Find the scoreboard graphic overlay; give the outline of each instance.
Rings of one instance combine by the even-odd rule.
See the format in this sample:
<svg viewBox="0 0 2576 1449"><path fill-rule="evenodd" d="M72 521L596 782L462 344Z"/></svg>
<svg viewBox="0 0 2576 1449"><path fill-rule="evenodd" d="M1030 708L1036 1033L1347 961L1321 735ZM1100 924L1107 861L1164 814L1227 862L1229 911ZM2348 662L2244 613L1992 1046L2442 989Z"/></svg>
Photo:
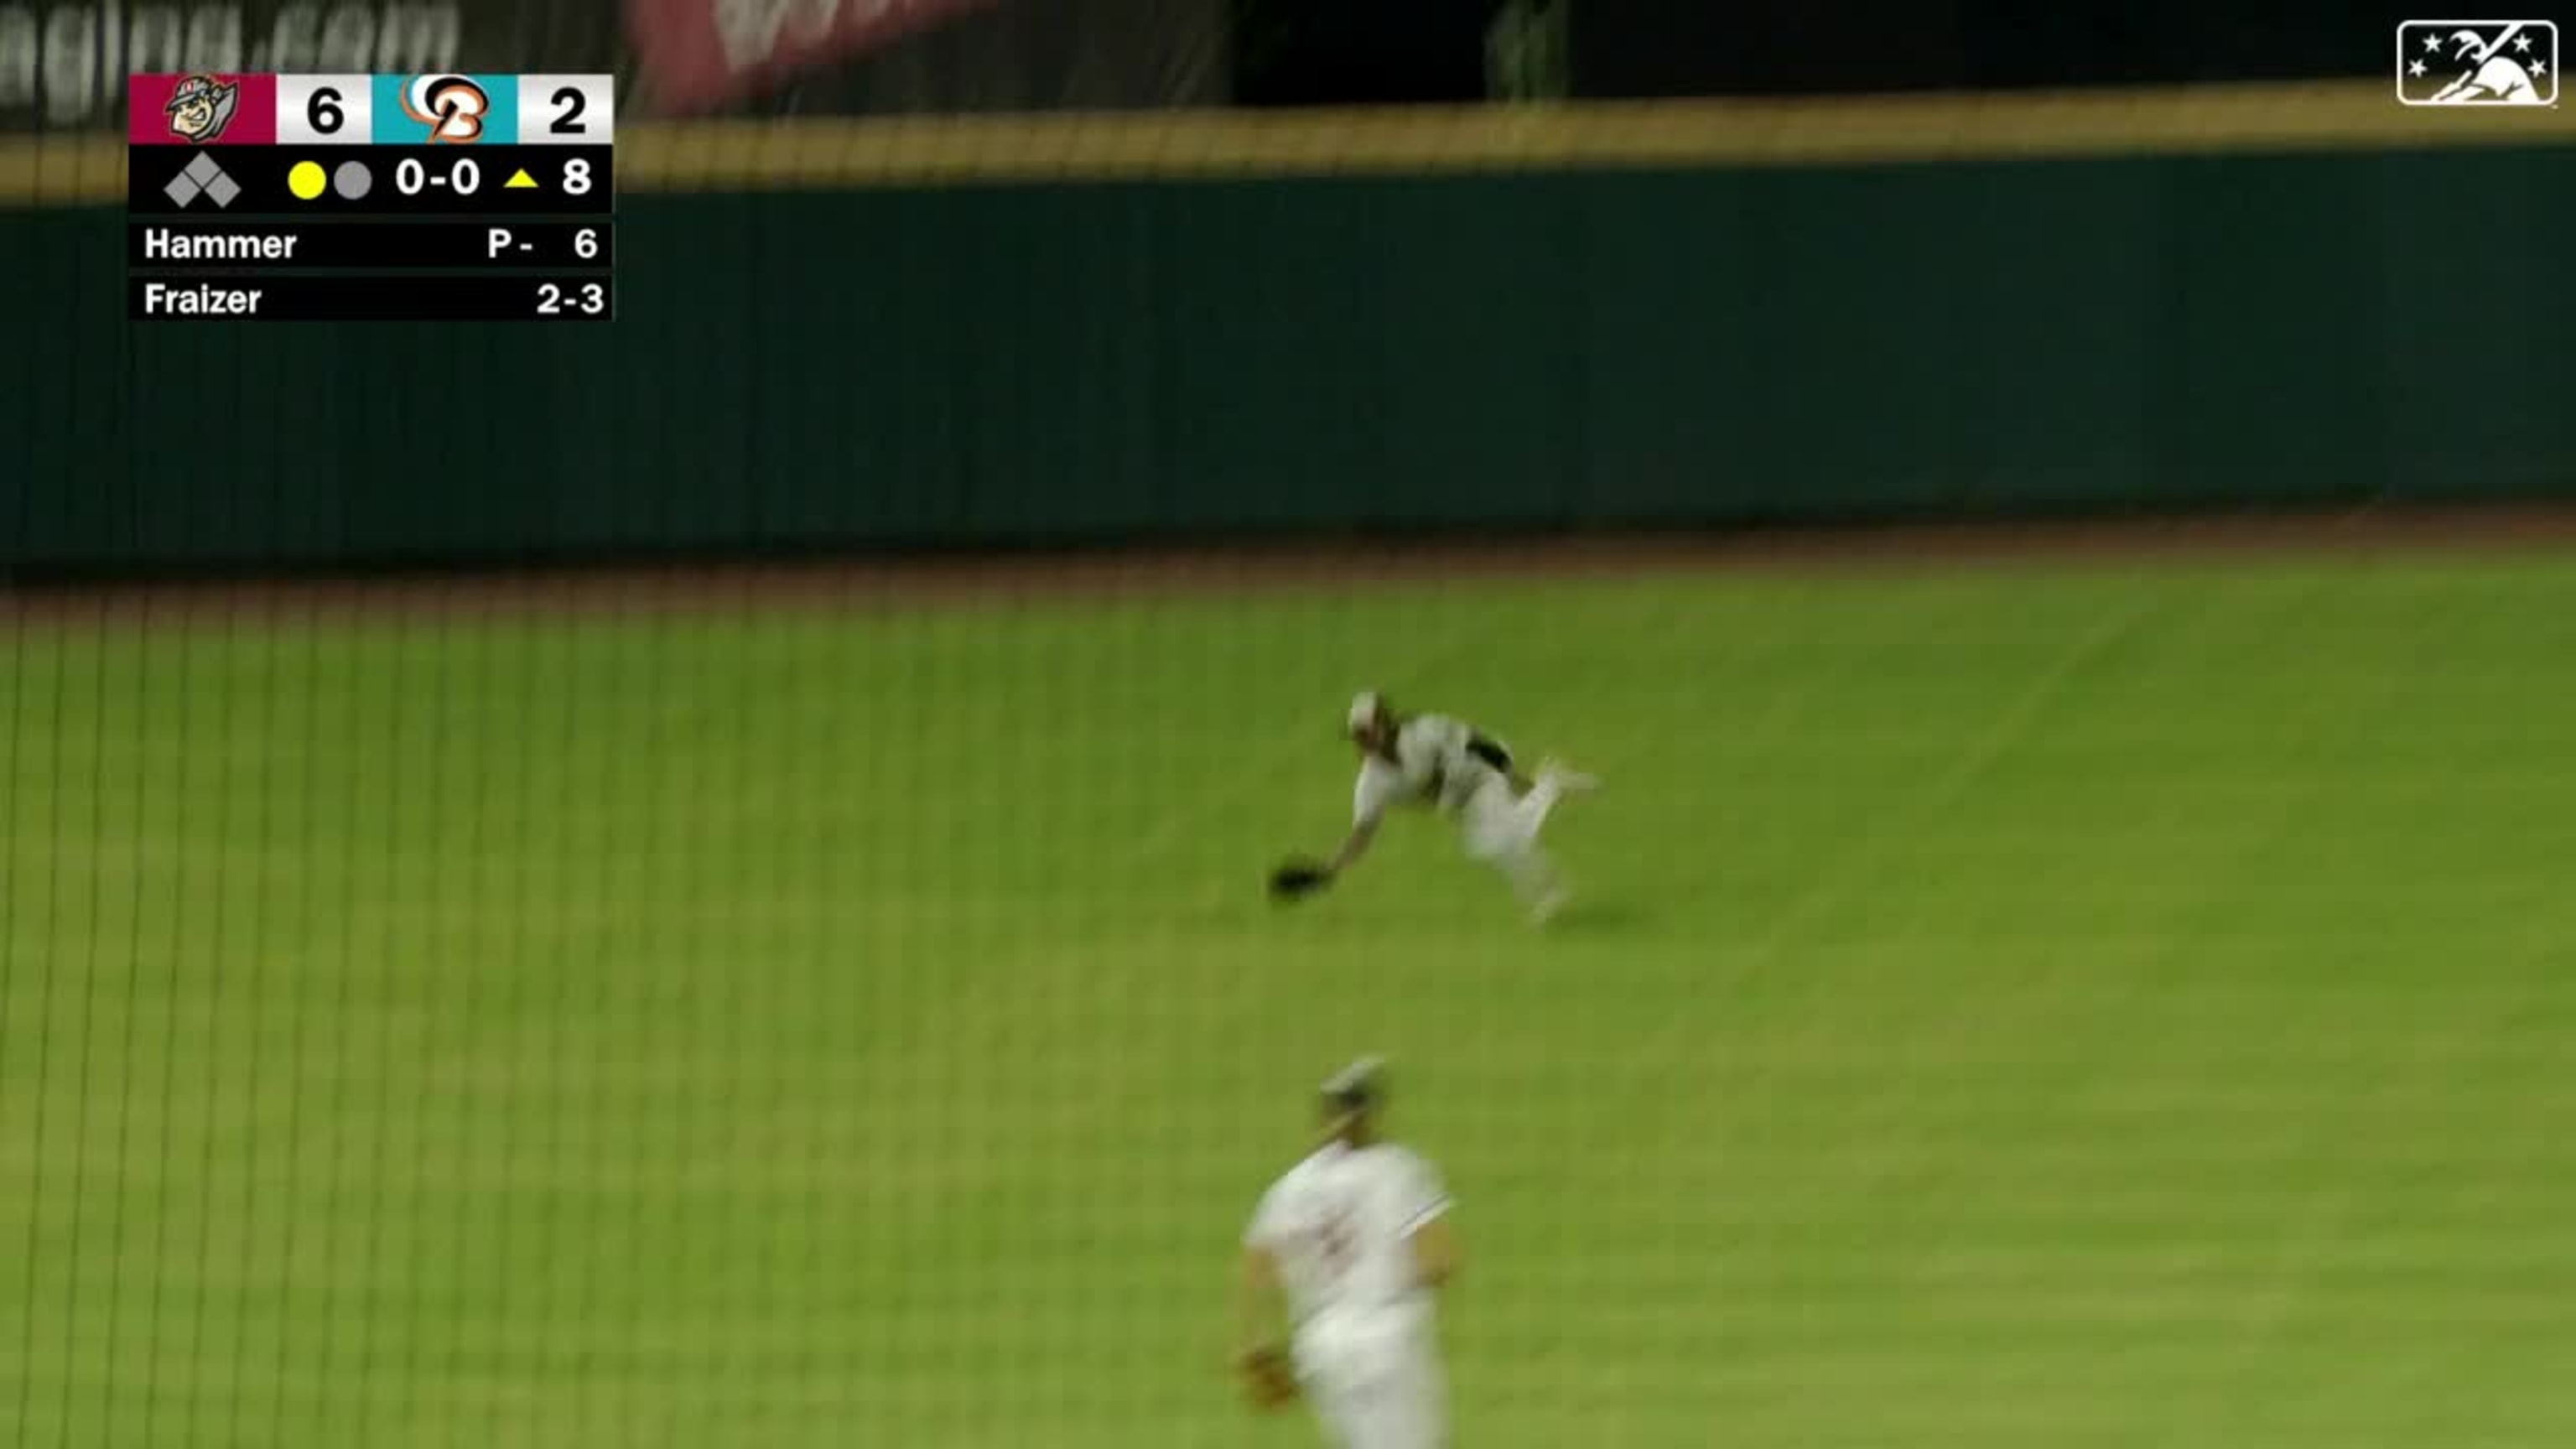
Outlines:
<svg viewBox="0 0 2576 1449"><path fill-rule="evenodd" d="M609 75L494 75L452 73L403 76L215 74L131 77L127 262L128 315L138 321L432 320L606 322L613 319L614 93Z"/></svg>

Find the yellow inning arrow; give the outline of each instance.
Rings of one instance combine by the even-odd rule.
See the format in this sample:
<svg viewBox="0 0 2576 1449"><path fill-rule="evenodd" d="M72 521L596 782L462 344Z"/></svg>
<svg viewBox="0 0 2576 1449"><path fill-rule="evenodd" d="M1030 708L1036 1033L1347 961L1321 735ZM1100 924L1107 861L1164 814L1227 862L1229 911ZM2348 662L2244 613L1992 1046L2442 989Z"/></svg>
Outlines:
<svg viewBox="0 0 2576 1449"><path fill-rule="evenodd" d="M505 184L505 189L535 189L538 185L525 169L520 169L515 171Z"/></svg>

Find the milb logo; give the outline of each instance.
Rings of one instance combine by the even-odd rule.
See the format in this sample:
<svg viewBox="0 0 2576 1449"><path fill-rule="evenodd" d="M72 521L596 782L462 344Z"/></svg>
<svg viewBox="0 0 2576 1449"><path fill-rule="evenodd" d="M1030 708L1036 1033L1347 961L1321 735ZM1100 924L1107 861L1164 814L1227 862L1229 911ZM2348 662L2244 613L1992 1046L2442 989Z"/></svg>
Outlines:
<svg viewBox="0 0 2576 1449"><path fill-rule="evenodd" d="M2548 20L2408 20L2397 31L2397 99L2407 106L2556 106L2559 96L2558 26Z"/></svg>

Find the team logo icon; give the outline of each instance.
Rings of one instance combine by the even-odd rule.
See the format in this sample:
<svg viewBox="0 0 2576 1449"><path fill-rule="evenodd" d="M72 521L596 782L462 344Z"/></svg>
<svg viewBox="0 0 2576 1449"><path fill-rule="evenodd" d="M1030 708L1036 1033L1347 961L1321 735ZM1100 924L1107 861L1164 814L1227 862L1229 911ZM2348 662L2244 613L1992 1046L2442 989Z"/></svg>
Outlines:
<svg viewBox="0 0 2576 1449"><path fill-rule="evenodd" d="M2555 23L2544 20L2409 20L2398 27L2397 81L2399 102L2411 106L2554 106L2558 100L2558 35Z"/></svg>
<svg viewBox="0 0 2576 1449"><path fill-rule="evenodd" d="M171 134L193 143L206 144L218 140L232 120L239 105L239 82L227 84L210 75L188 75L177 84L165 109Z"/></svg>
<svg viewBox="0 0 2576 1449"><path fill-rule="evenodd" d="M491 97L479 83L469 77L454 75L415 76L405 83L401 96L404 112L414 121L429 128L427 138L431 143L468 144L482 140L487 118L493 109Z"/></svg>

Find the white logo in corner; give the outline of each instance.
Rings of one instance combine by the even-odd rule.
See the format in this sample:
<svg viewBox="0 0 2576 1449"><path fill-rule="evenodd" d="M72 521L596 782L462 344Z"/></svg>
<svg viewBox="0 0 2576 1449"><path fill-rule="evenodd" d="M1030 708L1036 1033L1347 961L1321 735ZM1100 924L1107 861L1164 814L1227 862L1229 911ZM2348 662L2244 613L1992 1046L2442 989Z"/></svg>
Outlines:
<svg viewBox="0 0 2576 1449"><path fill-rule="evenodd" d="M2557 24L2546 20L2407 20L2397 28L2397 90L2399 103L2410 106L2556 106L2559 95L2559 53Z"/></svg>

